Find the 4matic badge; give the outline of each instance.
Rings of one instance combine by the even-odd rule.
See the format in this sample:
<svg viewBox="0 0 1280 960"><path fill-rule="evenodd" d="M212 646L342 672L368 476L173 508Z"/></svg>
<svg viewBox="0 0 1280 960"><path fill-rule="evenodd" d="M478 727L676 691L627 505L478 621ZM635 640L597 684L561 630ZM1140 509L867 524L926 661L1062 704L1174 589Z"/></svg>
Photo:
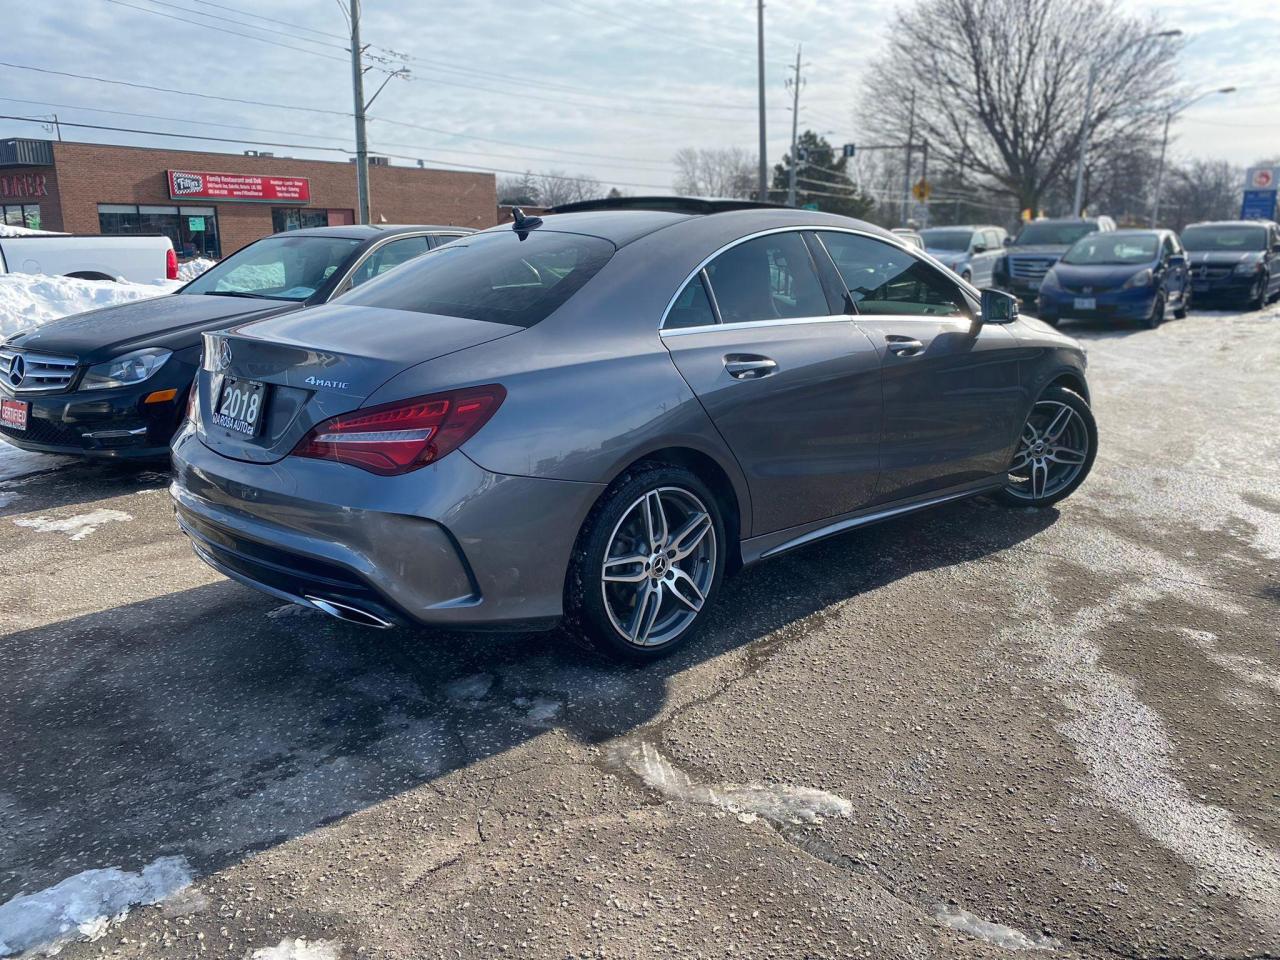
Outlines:
<svg viewBox="0 0 1280 960"><path fill-rule="evenodd" d="M309 385L314 387L343 390L349 388L349 382L345 381L340 381L318 378L314 376L310 376L303 381Z"/></svg>

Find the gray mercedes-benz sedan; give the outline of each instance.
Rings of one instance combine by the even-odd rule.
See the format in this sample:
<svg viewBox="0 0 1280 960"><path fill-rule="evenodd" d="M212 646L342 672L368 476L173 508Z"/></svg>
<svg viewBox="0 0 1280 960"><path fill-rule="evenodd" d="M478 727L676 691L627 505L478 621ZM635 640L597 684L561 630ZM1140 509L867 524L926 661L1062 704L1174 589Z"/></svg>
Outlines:
<svg viewBox="0 0 1280 960"><path fill-rule="evenodd" d="M562 622L609 652L645 659L669 652L694 634L727 572L838 532L983 492L1013 504L1043 508L1070 494L1091 470L1097 441L1080 345L1036 320L1019 317L1013 297L974 289L877 226L802 210L691 202L668 209L605 209L518 220L456 241L324 305L207 335L189 416L173 445L176 517L200 556L219 571L267 592L359 624L528 629Z"/></svg>

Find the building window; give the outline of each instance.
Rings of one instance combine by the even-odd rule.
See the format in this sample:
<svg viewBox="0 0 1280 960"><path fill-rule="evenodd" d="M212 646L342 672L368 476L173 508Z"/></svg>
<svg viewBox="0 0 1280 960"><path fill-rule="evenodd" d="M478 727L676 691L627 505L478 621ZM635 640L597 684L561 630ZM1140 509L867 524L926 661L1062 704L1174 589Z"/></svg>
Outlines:
<svg viewBox="0 0 1280 960"><path fill-rule="evenodd" d="M310 209L291 207L272 207L273 232L282 232L299 229L328 226L329 222L328 211L321 209Z"/></svg>
<svg viewBox="0 0 1280 960"><path fill-rule="evenodd" d="M41 229L41 216L39 204L6 204L0 206L0 223L10 226L26 227L32 229Z"/></svg>
<svg viewBox="0 0 1280 960"><path fill-rule="evenodd" d="M100 232L105 235L162 234L170 238L179 257L185 259L200 257L215 259L220 258L220 242L215 208L182 206L98 204Z"/></svg>

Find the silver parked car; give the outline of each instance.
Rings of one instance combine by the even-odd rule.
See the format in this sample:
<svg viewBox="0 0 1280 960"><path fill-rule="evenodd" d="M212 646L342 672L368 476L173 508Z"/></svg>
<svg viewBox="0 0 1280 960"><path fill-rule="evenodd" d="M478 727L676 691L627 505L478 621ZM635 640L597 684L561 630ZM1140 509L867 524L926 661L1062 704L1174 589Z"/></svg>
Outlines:
<svg viewBox="0 0 1280 960"><path fill-rule="evenodd" d="M995 267L1004 255L1004 245L1007 233L1004 228L988 225L963 225L928 228L921 232L925 251L967 281L980 286L993 285Z"/></svg>
<svg viewBox="0 0 1280 960"><path fill-rule="evenodd" d="M1022 506L1046 506L1070 494L1089 472L1097 445L1081 347L1036 320L1019 318L1012 297L967 286L892 235L866 223L816 212L691 201L687 210L606 210L527 218L458 240L325 305L207 335L190 416L174 444L176 516L202 558L219 570L271 594L362 624L540 628L562 621L607 650L644 659L668 652L694 634L726 573L837 532L982 492Z"/></svg>

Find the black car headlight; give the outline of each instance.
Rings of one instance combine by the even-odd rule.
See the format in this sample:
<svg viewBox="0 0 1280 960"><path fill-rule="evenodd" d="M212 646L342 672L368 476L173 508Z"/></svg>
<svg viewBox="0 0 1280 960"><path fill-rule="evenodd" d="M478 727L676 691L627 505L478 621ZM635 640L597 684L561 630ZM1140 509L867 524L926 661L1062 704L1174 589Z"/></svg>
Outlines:
<svg viewBox="0 0 1280 960"><path fill-rule="evenodd" d="M1234 270L1235 275L1251 275L1257 273L1262 269L1262 262L1250 260L1237 264Z"/></svg>
<svg viewBox="0 0 1280 960"><path fill-rule="evenodd" d="M171 351L160 348L148 348L129 353L89 368L80 386L85 389L121 387L137 384L145 381L155 374L172 355Z"/></svg>

